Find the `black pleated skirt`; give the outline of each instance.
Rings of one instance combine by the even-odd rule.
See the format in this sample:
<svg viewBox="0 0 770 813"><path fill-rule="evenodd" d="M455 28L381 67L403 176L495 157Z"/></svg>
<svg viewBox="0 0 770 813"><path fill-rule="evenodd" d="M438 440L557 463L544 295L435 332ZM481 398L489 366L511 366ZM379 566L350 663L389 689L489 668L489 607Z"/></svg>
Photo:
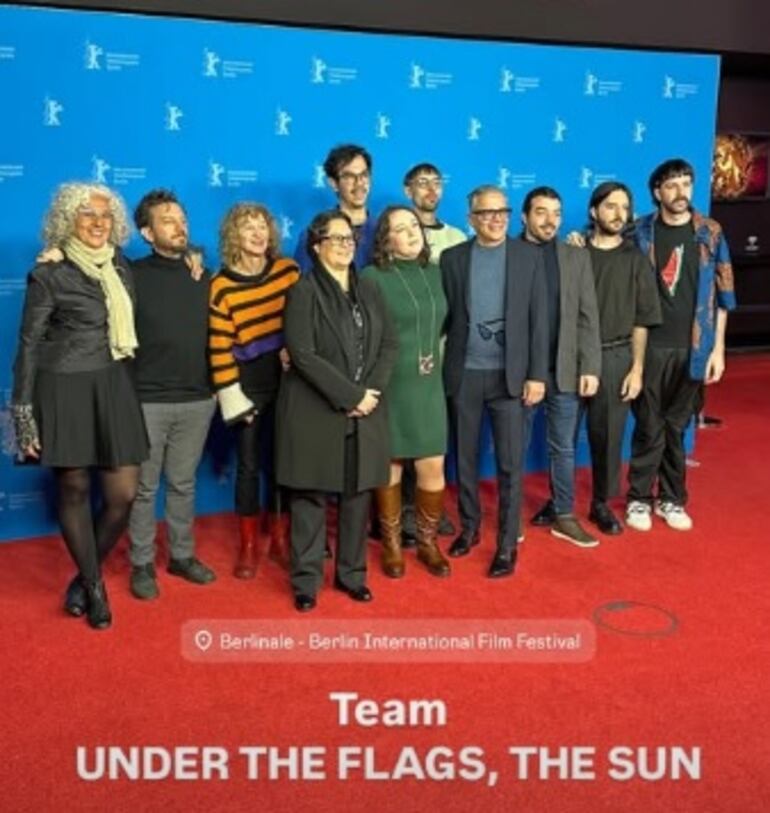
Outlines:
<svg viewBox="0 0 770 813"><path fill-rule="evenodd" d="M106 367L92 371L69 373L41 371L36 375L35 410L41 444L41 461L43 465L55 467L87 467L92 466L110 468L141 463L148 458L149 443L141 407L125 361L115 361Z"/></svg>

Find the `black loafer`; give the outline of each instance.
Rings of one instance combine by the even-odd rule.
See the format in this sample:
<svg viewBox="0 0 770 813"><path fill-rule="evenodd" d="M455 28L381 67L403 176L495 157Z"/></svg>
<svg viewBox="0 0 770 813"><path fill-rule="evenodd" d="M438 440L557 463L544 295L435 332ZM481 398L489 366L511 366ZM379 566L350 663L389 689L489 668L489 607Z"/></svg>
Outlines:
<svg viewBox="0 0 770 813"><path fill-rule="evenodd" d="M481 540L478 532L469 535L463 532L454 540L448 550L448 556L456 558L468 555L473 547L477 546Z"/></svg>
<svg viewBox="0 0 770 813"><path fill-rule="evenodd" d="M532 525L540 527L552 526L556 519L556 514L552 500L548 500L542 508L532 517L530 521Z"/></svg>
<svg viewBox="0 0 770 813"><path fill-rule="evenodd" d="M64 609L66 612L74 617L81 617L85 614L87 607L87 599L85 587L78 573L73 579L68 586L65 594Z"/></svg>
<svg viewBox="0 0 770 813"><path fill-rule="evenodd" d="M298 594L295 596L294 603L295 609L300 612L307 612L313 610L316 606L316 601L315 597L304 594Z"/></svg>
<svg viewBox="0 0 770 813"><path fill-rule="evenodd" d="M509 552L502 552L498 551L492 561L489 568L488 573L489 578L500 578L512 575L514 573L516 561L516 550Z"/></svg>
<svg viewBox="0 0 770 813"><path fill-rule="evenodd" d="M372 602L373 596L369 588L364 585L356 588L350 588L335 579L334 585L335 589L345 593L353 600L359 602Z"/></svg>
<svg viewBox="0 0 770 813"><path fill-rule="evenodd" d="M605 502L595 502L591 504L589 516L589 520L595 524L601 532L610 535L617 535L623 533L623 526Z"/></svg>

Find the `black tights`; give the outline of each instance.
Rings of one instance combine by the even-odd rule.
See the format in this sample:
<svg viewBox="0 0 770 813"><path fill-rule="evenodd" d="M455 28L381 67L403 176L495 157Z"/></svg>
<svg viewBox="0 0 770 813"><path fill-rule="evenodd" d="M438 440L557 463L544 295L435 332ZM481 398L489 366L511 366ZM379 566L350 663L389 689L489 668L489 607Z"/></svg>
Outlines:
<svg viewBox="0 0 770 813"><path fill-rule="evenodd" d="M100 564L117 542L127 525L130 510L136 495L139 466L122 466L114 469L98 469L102 495L101 508L95 522L92 517L90 497L90 471L86 468L55 468L58 496L58 512L61 531L70 554L77 566L83 580L89 583L100 580Z"/></svg>

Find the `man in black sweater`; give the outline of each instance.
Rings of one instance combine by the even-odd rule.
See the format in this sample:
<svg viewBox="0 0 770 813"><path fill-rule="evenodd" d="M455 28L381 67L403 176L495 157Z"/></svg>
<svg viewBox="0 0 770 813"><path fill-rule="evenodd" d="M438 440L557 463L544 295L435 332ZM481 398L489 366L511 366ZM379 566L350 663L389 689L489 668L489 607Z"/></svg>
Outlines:
<svg viewBox="0 0 770 813"><path fill-rule="evenodd" d="M150 458L141 466L138 493L130 518L131 593L140 600L159 596L155 572L156 496L161 473L165 476L166 488L165 510L170 556L168 572L200 585L214 581L215 573L196 558L193 532L195 477L215 406L210 387L206 353L208 313L209 275L192 273L187 261L189 245L186 213L172 192L159 188L143 196L134 213L135 225L152 249L151 255L132 263L137 298L135 316L139 345L134 364L136 388L141 402L150 441Z"/></svg>

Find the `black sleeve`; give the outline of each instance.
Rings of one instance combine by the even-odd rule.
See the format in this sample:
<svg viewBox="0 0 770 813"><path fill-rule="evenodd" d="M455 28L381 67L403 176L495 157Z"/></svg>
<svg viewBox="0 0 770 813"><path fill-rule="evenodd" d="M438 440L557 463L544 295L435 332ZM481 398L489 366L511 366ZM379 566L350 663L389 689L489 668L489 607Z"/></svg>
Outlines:
<svg viewBox="0 0 770 813"><path fill-rule="evenodd" d="M13 403L19 405L32 404L37 369L37 359L38 345L46 332L50 317L55 307L54 297L43 276L37 267L29 274L28 278L16 358L14 366L14 384L12 398Z"/></svg>
<svg viewBox="0 0 770 813"><path fill-rule="evenodd" d="M634 318L634 327L649 327L661 324L662 316L658 289L656 283L655 272L650 262L641 252L637 252L635 257L634 272L634 278L636 289L636 312Z"/></svg>

